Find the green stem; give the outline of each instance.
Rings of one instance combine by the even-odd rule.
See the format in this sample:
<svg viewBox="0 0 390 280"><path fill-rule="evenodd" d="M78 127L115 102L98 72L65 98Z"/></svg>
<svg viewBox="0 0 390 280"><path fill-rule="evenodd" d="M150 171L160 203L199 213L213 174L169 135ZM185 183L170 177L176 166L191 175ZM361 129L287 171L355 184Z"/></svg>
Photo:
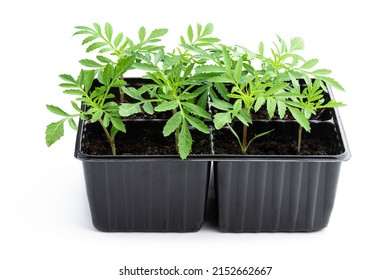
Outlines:
<svg viewBox="0 0 390 280"><path fill-rule="evenodd" d="M106 127L105 127L101 118L99 118L99 122L101 125L107 138L109 142L111 147L112 155L116 155L116 151L115 140L110 134Z"/></svg>
<svg viewBox="0 0 390 280"><path fill-rule="evenodd" d="M247 131L248 127L245 125L243 125L243 129L242 142L241 140L242 144L242 153L245 154L246 154L247 148Z"/></svg>
<svg viewBox="0 0 390 280"><path fill-rule="evenodd" d="M125 98L124 93L124 92L120 87L119 89L119 96L120 94L119 99L120 103L124 103L125 101L124 96ZM120 77L120 80L124 81L122 80L124 80L124 76L122 74Z"/></svg>
<svg viewBox="0 0 390 280"><path fill-rule="evenodd" d="M302 126L299 126L298 133L298 138L297 149L297 153L299 154L301 153L301 149L302 135Z"/></svg>

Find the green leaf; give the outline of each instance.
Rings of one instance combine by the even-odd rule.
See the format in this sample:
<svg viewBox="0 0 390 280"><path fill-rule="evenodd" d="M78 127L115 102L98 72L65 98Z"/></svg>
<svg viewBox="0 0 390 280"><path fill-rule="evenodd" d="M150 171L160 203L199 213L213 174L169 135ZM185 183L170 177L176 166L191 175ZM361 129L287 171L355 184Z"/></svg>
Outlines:
<svg viewBox="0 0 390 280"><path fill-rule="evenodd" d="M108 41L111 41L113 33L113 31L112 27L110 23L106 23L105 26L105 33L108 39Z"/></svg>
<svg viewBox="0 0 390 280"><path fill-rule="evenodd" d="M47 146L49 147L62 137L64 134L64 122L66 119L66 118L62 120L54 123L49 124L46 129L45 136Z"/></svg>
<svg viewBox="0 0 390 280"><path fill-rule="evenodd" d="M62 91L67 94L76 95L84 95L85 93L84 91L76 89L69 89Z"/></svg>
<svg viewBox="0 0 390 280"><path fill-rule="evenodd" d="M135 63L133 64L136 69L138 69L148 71L159 71L159 68L152 64L146 63Z"/></svg>
<svg viewBox="0 0 390 280"><path fill-rule="evenodd" d="M229 110L233 108L233 105L231 103L221 100L217 99L215 100L211 102L210 101L210 105L220 110L225 110L223 111Z"/></svg>
<svg viewBox="0 0 390 280"><path fill-rule="evenodd" d="M264 46L263 42L260 42L258 47L258 51L261 58L262 57L264 56Z"/></svg>
<svg viewBox="0 0 390 280"><path fill-rule="evenodd" d="M166 137L170 135L172 133L179 127L183 120L183 118L181 112L177 112L168 120L163 129L163 133L164 137Z"/></svg>
<svg viewBox="0 0 390 280"><path fill-rule="evenodd" d="M203 33L202 32L201 37L206 37L208 35L212 34L212 33L214 29L213 25L212 23L208 23L205 27Z"/></svg>
<svg viewBox="0 0 390 280"><path fill-rule="evenodd" d="M92 41L97 39L99 37L95 35L92 35L87 37L82 41L82 45L84 45Z"/></svg>
<svg viewBox="0 0 390 280"><path fill-rule="evenodd" d="M92 60L88 59L83 59L78 62L84 66L94 68L100 68L104 65L102 65Z"/></svg>
<svg viewBox="0 0 390 280"><path fill-rule="evenodd" d="M124 117L127 117L131 115L136 114L141 112L141 109L139 103L124 103L119 106L119 114Z"/></svg>
<svg viewBox="0 0 390 280"><path fill-rule="evenodd" d="M231 60L230 55L226 47L227 46L222 46L222 50L223 58L225 65L225 69L228 71L232 70L231 69L231 64L232 64Z"/></svg>
<svg viewBox="0 0 390 280"><path fill-rule="evenodd" d="M140 41L143 42L145 38L146 34L146 32L145 27L142 26L139 30L138 32L139 38Z"/></svg>
<svg viewBox="0 0 390 280"><path fill-rule="evenodd" d="M60 78L65 81L73 84L77 84L76 80L70 75L68 74L62 74L58 76L60 77Z"/></svg>
<svg viewBox="0 0 390 280"><path fill-rule="evenodd" d="M221 129L224 125L229 124L230 124L232 120L231 113L229 112L225 112L223 113L219 113L215 114L214 119L214 125L217 130Z"/></svg>
<svg viewBox="0 0 390 280"><path fill-rule="evenodd" d="M255 112L257 112L262 106L265 102L266 101L264 97L260 96L256 101L254 107Z"/></svg>
<svg viewBox="0 0 390 280"><path fill-rule="evenodd" d="M190 125L197 129L198 130L206 134L210 134L210 131L206 124L202 121L196 118L189 115L187 115L185 116Z"/></svg>
<svg viewBox="0 0 390 280"><path fill-rule="evenodd" d="M274 98L267 98L267 111L270 118L272 118L274 116L276 108L276 102Z"/></svg>
<svg viewBox="0 0 390 280"><path fill-rule="evenodd" d="M278 114L280 119L283 119L286 113L287 106L286 105L284 102L279 101L277 102Z"/></svg>
<svg viewBox="0 0 390 280"><path fill-rule="evenodd" d="M332 71L327 69L318 69L311 72L314 75L328 75L332 73Z"/></svg>
<svg viewBox="0 0 390 280"><path fill-rule="evenodd" d="M93 25L96 31L99 35L102 35L101 30L101 28L99 24L95 23L93 23Z"/></svg>
<svg viewBox="0 0 390 280"><path fill-rule="evenodd" d="M166 33L167 35L168 29L164 29L164 28L162 29L156 29L152 31L149 37L150 39L160 37L165 35Z"/></svg>
<svg viewBox="0 0 390 280"><path fill-rule="evenodd" d="M106 44L105 42L96 42L92 44L87 48L86 52L90 52L96 49L100 48L107 45Z"/></svg>
<svg viewBox="0 0 390 280"><path fill-rule="evenodd" d="M299 68L304 69L308 69L312 68L317 64L319 60L317 59L311 59L307 61Z"/></svg>
<svg viewBox="0 0 390 280"><path fill-rule="evenodd" d="M332 78L323 76L318 76L316 77L322 80L331 86L341 91L345 91L345 90L337 81Z"/></svg>
<svg viewBox="0 0 390 280"><path fill-rule="evenodd" d="M72 119L74 118L69 118L68 121L69 126L73 129L77 131L78 128L74 120Z"/></svg>
<svg viewBox="0 0 390 280"><path fill-rule="evenodd" d="M114 70L112 65L111 64L107 64L104 69L103 72L103 84L105 85L109 85L113 77L113 74Z"/></svg>
<svg viewBox="0 0 390 280"><path fill-rule="evenodd" d="M241 82L240 81L243 65L243 61L242 57L240 57L237 62L234 70L234 78L237 83Z"/></svg>
<svg viewBox="0 0 390 280"><path fill-rule="evenodd" d="M242 100L238 99L240 100L236 100L233 106L233 110L232 112L233 116L236 116L238 113L242 108Z"/></svg>
<svg viewBox="0 0 390 280"><path fill-rule="evenodd" d="M310 132L310 125L309 121L301 111L297 109L292 107L288 107L289 110L294 118L306 131Z"/></svg>
<svg viewBox="0 0 390 280"><path fill-rule="evenodd" d="M97 121L102 117L103 113L103 112L100 108L99 110L93 113L92 115L91 122L93 123Z"/></svg>
<svg viewBox="0 0 390 280"><path fill-rule="evenodd" d="M156 110L154 111L160 112L172 110L177 108L178 106L178 102L175 100L171 101L164 101L154 108Z"/></svg>
<svg viewBox="0 0 390 280"><path fill-rule="evenodd" d="M112 87L123 87L127 85L127 82L123 80L119 79L120 80L117 80L112 83Z"/></svg>
<svg viewBox="0 0 390 280"><path fill-rule="evenodd" d="M81 112L82 112L81 108L76 104L77 103L72 100L71 101L72 106L76 111Z"/></svg>
<svg viewBox="0 0 390 280"><path fill-rule="evenodd" d="M126 132L126 129L121 119L120 118L112 117L111 117L111 121L114 127L120 131L125 132Z"/></svg>
<svg viewBox="0 0 390 280"><path fill-rule="evenodd" d="M47 109L53 113L57 115L64 116L69 116L69 114L68 114L58 107L53 105L46 105Z"/></svg>
<svg viewBox="0 0 390 280"><path fill-rule="evenodd" d="M123 33L121 32L122 33L118 33L114 40L114 46L117 48L120 44L122 41L124 37Z"/></svg>
<svg viewBox="0 0 390 280"><path fill-rule="evenodd" d="M243 124L247 126L251 123L252 123L251 117L249 115L246 111L242 110L240 110L236 116Z"/></svg>
<svg viewBox="0 0 390 280"><path fill-rule="evenodd" d="M291 52L293 52L299 50L303 50L304 48L304 42L302 38L298 37L295 37L291 39L290 53Z"/></svg>
<svg viewBox="0 0 390 280"><path fill-rule="evenodd" d="M209 118L211 117L210 114L201 107L197 105L190 103L186 102L183 102L182 105L191 113L204 118Z"/></svg>
<svg viewBox="0 0 390 280"><path fill-rule="evenodd" d="M229 93L229 92L223 83L218 83L214 84L214 85L218 92L224 100L228 101L229 99L228 95Z"/></svg>
<svg viewBox="0 0 390 280"><path fill-rule="evenodd" d="M144 103L143 108L146 113L150 115L154 114L154 110L151 102L149 101L148 101Z"/></svg>
<svg viewBox="0 0 390 280"><path fill-rule="evenodd" d="M234 80L226 75L221 75L219 76L215 76L208 79L207 80L207 81L217 83L234 83Z"/></svg>
<svg viewBox="0 0 390 280"><path fill-rule="evenodd" d="M187 36L188 38L190 43L194 42L193 41L193 29L191 25L189 25L187 31Z"/></svg>
<svg viewBox="0 0 390 280"><path fill-rule="evenodd" d="M223 68L215 65L203 65L195 68L195 72L198 73L210 72L213 73L223 73L226 71Z"/></svg>
<svg viewBox="0 0 390 280"><path fill-rule="evenodd" d="M179 153L181 158L182 159L186 159L190 153L192 145L192 138L189 130L187 126L186 121L183 122L179 135L178 142Z"/></svg>

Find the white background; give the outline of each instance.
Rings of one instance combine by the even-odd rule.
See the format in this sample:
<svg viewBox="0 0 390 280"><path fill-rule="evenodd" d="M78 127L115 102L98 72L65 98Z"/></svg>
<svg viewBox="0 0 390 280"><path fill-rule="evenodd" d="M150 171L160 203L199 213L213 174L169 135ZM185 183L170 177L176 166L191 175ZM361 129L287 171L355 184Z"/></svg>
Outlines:
<svg viewBox="0 0 390 280"><path fill-rule="evenodd" d="M0 9L0 92L1 140L0 239L0 279L126 279L118 275L118 269L124 266L201 268L210 269L214 266L273 266L272 275L263 279L390 279L389 262L390 203L389 160L389 80L390 21L386 1L320 1L171 1L78 1L19 1L2 2ZM221 37L225 43L239 43L255 50L260 39L269 46L276 33L285 38L300 36L304 38L306 47L305 58L318 57L322 66L334 70L333 74L345 87L346 93L335 91L336 99L349 104L340 110L353 158L342 166L335 208L328 227L320 232L305 234L299 233L223 234L208 226L198 232L185 234L135 233L101 233L92 228L81 165L73 156L75 132L67 128L64 138L50 149L45 146L44 133L46 125L58 119L44 108L47 103L70 108L69 98L60 92L58 75L62 73L76 74L80 66L77 61L84 57L84 47L80 46L81 38L72 37L74 26L110 21L117 32L122 31L134 39L140 26L145 25L149 31L153 28L166 27L171 29L165 40L166 46L174 45L190 24L213 22L215 27L215 35ZM198 277L175 277L179 279L212 279L221 277ZM159 277L154 279L175 279L172 277Z"/></svg>

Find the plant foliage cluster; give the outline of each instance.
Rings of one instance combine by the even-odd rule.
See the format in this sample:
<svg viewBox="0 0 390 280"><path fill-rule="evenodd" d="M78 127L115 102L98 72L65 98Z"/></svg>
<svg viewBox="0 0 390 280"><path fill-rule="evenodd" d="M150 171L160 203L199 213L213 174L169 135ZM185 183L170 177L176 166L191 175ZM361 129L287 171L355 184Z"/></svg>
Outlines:
<svg viewBox="0 0 390 280"><path fill-rule="evenodd" d="M212 120L215 128L228 127L236 138L244 154L255 139L271 132L266 131L248 139L247 129L252 123L252 116L263 108L270 118L277 117L283 119L287 112L300 124L297 149L299 154L302 130L310 132L310 118L325 109L343 105L332 100L325 101L324 94L328 84L339 90L344 90L340 84L328 75L332 73L329 69L316 68L319 59L304 59L300 54L304 47L302 38L296 37L287 42L279 36L267 53L262 42L258 44L258 49L254 52L243 46L237 45L231 46L221 43L220 39L213 37L213 24L188 26L186 35L180 37L180 45L169 52L161 43L161 38L169 31L165 29L154 29L149 34L143 26L139 29L137 39L133 40L120 33L115 34L111 25L107 23L103 26L95 23L90 27L77 25L75 35L83 37L82 45L86 46L86 52L96 52L95 59L80 59L82 69L77 76L61 74L63 93L75 96L71 103L75 112L70 114L55 105L47 105L47 109L63 118L59 121L47 125L46 142L49 147L64 135L64 123L68 122L72 128L78 129L74 119L79 117L90 122L99 122L104 131L113 155L116 155L115 138L118 133L131 133L126 130L123 119L135 114L142 113L152 115L158 112L170 112L171 116L167 121L162 132L165 137L174 134L177 151L183 160L191 153L192 142L191 129L196 129L208 135L211 130L204 120ZM143 70L148 83L136 89L123 78L130 74L132 70ZM232 123L237 120L243 124L243 132L239 133L233 129ZM211 116L212 109L218 112Z"/></svg>

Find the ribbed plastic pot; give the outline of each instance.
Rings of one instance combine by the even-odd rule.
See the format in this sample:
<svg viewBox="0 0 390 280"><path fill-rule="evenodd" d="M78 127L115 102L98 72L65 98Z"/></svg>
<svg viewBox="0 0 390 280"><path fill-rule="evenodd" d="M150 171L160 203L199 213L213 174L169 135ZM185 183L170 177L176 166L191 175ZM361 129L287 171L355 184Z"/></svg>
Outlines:
<svg viewBox="0 0 390 280"><path fill-rule="evenodd" d="M331 133L333 138L330 144L334 146L334 155L278 156L267 155L261 156L241 156L223 155L217 156L214 162L214 170L215 186L217 195L219 228L222 232L308 232L322 229L327 226L331 215L335 199L341 163L350 158L350 153L338 111L331 109L332 119L325 121L312 121L312 129L325 133ZM269 121L261 124L265 127L283 127L282 131L287 131L292 128L296 131L297 124L292 121Z"/></svg>
<svg viewBox="0 0 390 280"><path fill-rule="evenodd" d="M94 155L86 154L84 146L85 138L90 137L96 129L96 123L92 124L87 121L80 120L76 142L75 157L82 161L87 193L93 224L96 229L107 232L191 232L199 230L204 219L210 172L211 160L194 156L182 161L178 156L119 155L115 156L105 155ZM146 122L156 124L160 127L163 122L145 121L145 125L149 127Z"/></svg>

